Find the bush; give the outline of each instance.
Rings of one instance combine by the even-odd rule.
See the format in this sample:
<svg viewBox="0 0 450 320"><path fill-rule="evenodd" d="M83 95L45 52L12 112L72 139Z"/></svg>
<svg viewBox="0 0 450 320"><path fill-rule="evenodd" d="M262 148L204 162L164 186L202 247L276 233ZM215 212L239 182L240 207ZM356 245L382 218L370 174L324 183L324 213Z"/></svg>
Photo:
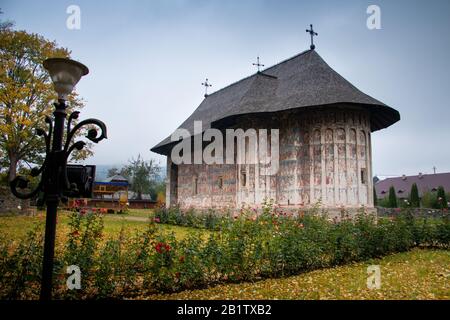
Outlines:
<svg viewBox="0 0 450 320"><path fill-rule="evenodd" d="M437 209L438 207L437 197L436 193L430 192L424 192L422 196L422 207L427 208L432 208Z"/></svg>
<svg viewBox="0 0 450 320"><path fill-rule="evenodd" d="M393 253L408 250L415 246L433 246L448 248L450 244L450 223L448 214L441 218L414 217L407 208L395 217L379 218L361 212L353 219L347 219L344 211L340 222L319 214L318 210L290 215L268 204L258 217L252 209L243 208L241 214L230 218L219 217L215 212L209 212L203 217L197 217L195 212L183 213L179 210L159 210L157 216L161 220L216 229L207 240L195 231L183 240L177 240L174 235L160 231L158 225L151 221L145 231L129 234L122 230L119 235L102 241L103 233L102 215L92 213L82 214L74 213L70 215L69 231L65 246L58 248L55 261L55 297L61 299L74 298L81 299L86 298L129 297L162 291L167 292L203 287L222 282L254 281L266 277L291 275L310 270L380 257ZM28 235L27 239L15 245L4 240L0 241L0 299L23 298L35 298L38 294L42 256L42 232L37 229ZM65 267L73 264L78 265L82 273L82 290L68 291L65 285Z"/></svg>
<svg viewBox="0 0 450 320"><path fill-rule="evenodd" d="M443 186L439 186L437 192L438 209L448 209L448 205L445 191Z"/></svg>
<svg viewBox="0 0 450 320"><path fill-rule="evenodd" d="M37 226L28 233L25 241L20 241L17 246L10 242L8 242L4 239L0 239L0 299L30 299L38 296L40 287L39 282L41 278L43 253L43 235L40 231L43 226Z"/></svg>
<svg viewBox="0 0 450 320"><path fill-rule="evenodd" d="M211 209L205 212L197 212L192 208L187 210L183 212L177 207L172 207L168 209L164 207L160 207L154 210L154 218L155 222L159 223L183 226L198 228L204 228L210 230L219 230L221 224L223 220L228 218L227 212L219 214L215 212Z"/></svg>
<svg viewBox="0 0 450 320"><path fill-rule="evenodd" d="M388 198L389 200L389 207L392 208L397 208L397 200L395 188L392 185L389 190L389 194Z"/></svg>
<svg viewBox="0 0 450 320"><path fill-rule="evenodd" d="M387 197L383 197L385 198L378 199L377 202L378 206L386 208L389 208L389 198Z"/></svg>
<svg viewBox="0 0 450 320"><path fill-rule="evenodd" d="M410 203L411 207L415 208L419 208L420 206L420 200L419 195L418 188L416 183L413 183L410 193Z"/></svg>

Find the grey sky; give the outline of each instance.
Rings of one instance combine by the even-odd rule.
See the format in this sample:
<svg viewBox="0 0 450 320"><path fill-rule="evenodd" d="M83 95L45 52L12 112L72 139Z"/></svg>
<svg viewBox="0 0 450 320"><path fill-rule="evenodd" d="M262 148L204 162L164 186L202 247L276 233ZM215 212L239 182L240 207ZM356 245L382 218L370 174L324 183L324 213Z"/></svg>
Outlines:
<svg viewBox="0 0 450 320"><path fill-rule="evenodd" d="M375 174L415 174L419 172L430 173L435 165L439 172L450 171L450 132L449 128L450 74L449 56L450 46L450 1L210 1L78 1L42 1L0 0L0 7L5 13L2 18L14 20L17 28L41 34L72 50L72 57L86 64L90 69L90 74L79 83L77 90L87 103L81 117L97 117L107 122L109 139L95 147L95 156L86 163L103 164L123 163L140 152L146 158L164 159L150 152L150 148L168 135L193 112L203 99L203 89L200 84L207 76L213 85L210 90L215 91L257 71L252 65L258 55L267 67L309 48L309 35L304 31L311 22L320 36L316 39L316 50L333 68L362 91L399 110L402 118L400 122L373 135L373 162ZM381 7L381 30L369 30L366 26L366 9L371 3ZM66 29L66 8L73 3L81 8L81 30Z"/></svg>

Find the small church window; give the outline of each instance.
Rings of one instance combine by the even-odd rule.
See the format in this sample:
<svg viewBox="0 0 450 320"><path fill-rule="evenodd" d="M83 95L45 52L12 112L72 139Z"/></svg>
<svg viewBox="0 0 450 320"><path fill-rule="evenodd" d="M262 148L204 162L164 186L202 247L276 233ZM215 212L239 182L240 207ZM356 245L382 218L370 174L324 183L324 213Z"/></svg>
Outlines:
<svg viewBox="0 0 450 320"><path fill-rule="evenodd" d="M245 187L247 185L247 181L246 177L247 179L246 171L241 171L241 186Z"/></svg>
<svg viewBox="0 0 450 320"><path fill-rule="evenodd" d="M223 178L221 175L218 179L218 185L219 189L223 189Z"/></svg>
<svg viewBox="0 0 450 320"><path fill-rule="evenodd" d="M194 195L197 195L198 193L198 179L199 178L195 177L193 182L194 186L193 184L193 189Z"/></svg>
<svg viewBox="0 0 450 320"><path fill-rule="evenodd" d="M362 168L361 171L361 182L362 184L366 184L367 182L367 172L365 168Z"/></svg>

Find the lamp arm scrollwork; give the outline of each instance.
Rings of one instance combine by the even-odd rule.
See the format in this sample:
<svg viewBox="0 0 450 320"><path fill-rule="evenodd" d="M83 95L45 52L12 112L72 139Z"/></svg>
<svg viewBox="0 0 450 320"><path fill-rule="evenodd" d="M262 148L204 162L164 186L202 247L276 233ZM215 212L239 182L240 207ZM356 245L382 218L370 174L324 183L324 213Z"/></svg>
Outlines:
<svg viewBox="0 0 450 320"><path fill-rule="evenodd" d="M90 128L87 133L86 138L95 143L107 138L107 131L106 126L102 121L95 119L87 119L78 123L72 129L72 122L78 118L80 112L76 111L70 114L67 123L67 133L60 163L58 164L61 169L61 178L63 190L61 190L61 199L66 199L65 195L69 195L77 192L76 185L71 185L68 179L67 170L67 162L70 155L75 149L81 151L87 144L82 141L76 141L71 144L72 141L77 132L84 127L91 126L97 126L101 131L99 136L97 128ZM21 199L29 199L35 197L40 191L44 191L44 183L46 183L48 174L47 174L50 158L52 158L51 142L53 131L53 122L51 118L46 115L45 121L48 125L48 133L42 129L36 129L36 134L43 137L45 142L45 159L41 167L32 169L29 176L36 177L42 174L40 181L34 190L27 192L20 192L19 189L26 189L30 181L27 177L19 175L14 178L10 183L11 192L17 197Z"/></svg>
<svg viewBox="0 0 450 320"><path fill-rule="evenodd" d="M66 166L68 159L71 154L75 149L81 151L87 144L83 141L75 141L71 146L70 144L73 138L79 130L90 125L94 125L100 128L102 134L98 135L97 129L93 128L89 129L86 138L95 143L107 138L107 129L105 124L101 121L97 119L88 119L84 120L77 124L72 128L72 121L78 119L79 113L80 112L76 111L71 113L68 120L67 129L67 134L66 141L64 145L64 157L62 175L63 173L63 180L68 193L77 193L76 185L71 185L68 179Z"/></svg>
<svg viewBox="0 0 450 320"><path fill-rule="evenodd" d="M21 192L17 189L26 189L31 180L26 177L21 175L17 175L10 183L10 188L13 195L20 199L29 199L37 195L43 188L43 181L45 181L45 170L48 164L48 155L50 154L51 146L51 138L53 131L53 126L52 119L48 116L45 117L45 122L48 126L48 134L42 128L38 128L35 130L37 135L44 137L46 157L42 165L38 168L36 167L31 169L30 175L33 177L38 177L42 172L43 176L37 186L32 190L28 192Z"/></svg>

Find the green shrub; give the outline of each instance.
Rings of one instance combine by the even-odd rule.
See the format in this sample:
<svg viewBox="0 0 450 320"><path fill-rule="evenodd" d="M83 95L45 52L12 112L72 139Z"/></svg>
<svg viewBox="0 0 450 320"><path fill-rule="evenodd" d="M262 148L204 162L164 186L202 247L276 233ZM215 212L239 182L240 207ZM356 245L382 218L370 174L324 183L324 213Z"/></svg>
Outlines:
<svg viewBox="0 0 450 320"><path fill-rule="evenodd" d="M416 208L420 207L420 200L419 195L418 188L416 183L413 183L410 193L410 203L411 207Z"/></svg>
<svg viewBox="0 0 450 320"><path fill-rule="evenodd" d="M422 207L427 208L432 208L437 209L438 207L437 194L433 192L424 192L422 196Z"/></svg>
<svg viewBox="0 0 450 320"><path fill-rule="evenodd" d="M39 288L38 284L41 278L43 253L43 239L42 226L38 225L27 233L27 237L24 241L20 241L16 247L13 242L8 242L4 239L1 239L0 252L1 256L0 267L0 299L8 299L12 300L19 299L29 299L38 296L39 292Z"/></svg>
<svg viewBox="0 0 450 320"><path fill-rule="evenodd" d="M448 205L445 191L443 186L439 186L437 192L438 209L448 209Z"/></svg>
<svg viewBox="0 0 450 320"><path fill-rule="evenodd" d="M441 218L414 217L408 208L394 217L378 219L361 211L354 219L346 218L347 214L343 212L340 222L321 215L317 210L292 216L269 203L258 217L251 208L243 208L241 214L232 218L218 218L215 212L209 212L203 217L196 217L194 212L185 214L176 209L158 211L156 216L162 221L170 221L203 228L209 226L220 231L211 232L209 238L205 239L195 231L182 240L177 240L174 235L160 231L158 225L151 222L146 230L130 234L123 230L116 236L100 241L103 234L103 223L101 215L90 213L83 215L74 212L70 217L70 228L65 246L58 249L55 264L55 298L70 299L125 297L161 291L168 292L202 287L222 282L254 281L266 277L291 275L310 270L380 257L393 253L408 250L415 246L435 246L448 249L450 242L450 223L448 213ZM15 245L0 239L0 299L37 297L40 277L42 256L42 233L36 229L28 235L27 239ZM70 291L65 286L65 267L73 264L79 266L82 272L82 289Z"/></svg>
<svg viewBox="0 0 450 320"><path fill-rule="evenodd" d="M198 228L203 228L211 230L218 230L224 218L222 215L216 213L211 209L205 212L198 212L191 208L185 211L181 211L179 207L172 207L168 209L164 207L159 208L155 209L154 214L155 221L159 223L191 227Z"/></svg>
<svg viewBox="0 0 450 320"><path fill-rule="evenodd" d="M378 199L375 186L373 186L373 198L375 208L377 205L378 207Z"/></svg>
<svg viewBox="0 0 450 320"><path fill-rule="evenodd" d="M383 197L385 198L378 199L377 204L378 202L378 206L386 208L389 208L389 198L387 197Z"/></svg>
<svg viewBox="0 0 450 320"><path fill-rule="evenodd" d="M392 208L396 208L398 207L397 202L396 192L393 186L391 186L389 190L389 194L388 198L389 200L389 207Z"/></svg>

